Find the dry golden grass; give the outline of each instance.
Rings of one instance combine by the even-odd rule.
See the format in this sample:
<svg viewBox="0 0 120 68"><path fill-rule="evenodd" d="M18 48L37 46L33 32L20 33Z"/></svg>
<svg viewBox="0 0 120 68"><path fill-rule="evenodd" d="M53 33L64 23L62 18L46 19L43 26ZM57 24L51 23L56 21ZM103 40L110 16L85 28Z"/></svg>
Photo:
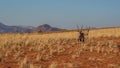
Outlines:
<svg viewBox="0 0 120 68"><path fill-rule="evenodd" d="M48 60L52 58L55 55L59 55L67 50L65 49L68 48L72 47L72 45L76 45L74 43L78 42L78 32L74 31L70 32L66 32L46 34L32 33L34 34L1 34L0 37L0 50L2 50L3 54L0 55L0 61L2 61L4 60L3 56L9 56L11 50L12 51L14 52L14 57L16 61L17 61L20 66L20 68L41 68L41 66L35 67L34 64L30 63L31 61L40 62L44 60ZM113 41L110 40L106 42L102 42L94 40L92 40L92 38L105 37L120 37L120 28L111 28L107 29L104 29L90 30L87 40L89 38L86 43L80 45L83 45L81 46L78 45L78 48L74 49L74 51L69 53L69 54L73 54L70 56L74 59L78 57L82 51L88 51L93 52L95 51L99 53L108 52L108 53L113 52L115 53L120 51L119 50L117 47L117 44ZM36 55L33 56L35 60L30 60L31 56L30 58L27 54L25 56L24 53L29 52L36 52ZM48 67L50 68L56 68L58 63L54 62ZM23 47L28 47L28 50L22 50ZM107 47L107 50L104 49ZM23 57L19 57L22 56L23 55Z"/></svg>
<svg viewBox="0 0 120 68"><path fill-rule="evenodd" d="M98 29L94 29L90 31L89 35L90 39L92 37L98 38L96 37L120 37L120 31L119 33L120 29L120 28L116 28L118 27L114 28L108 28Z"/></svg>

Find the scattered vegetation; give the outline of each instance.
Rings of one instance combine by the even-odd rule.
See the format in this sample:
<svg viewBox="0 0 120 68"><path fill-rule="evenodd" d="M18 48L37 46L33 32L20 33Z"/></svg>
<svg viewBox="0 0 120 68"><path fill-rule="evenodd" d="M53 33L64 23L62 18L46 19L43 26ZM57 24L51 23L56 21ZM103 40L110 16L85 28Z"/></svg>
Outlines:
<svg viewBox="0 0 120 68"><path fill-rule="evenodd" d="M58 56L62 57L60 56L68 55L71 59L75 60L78 58L80 58L83 53L83 52L87 52L101 54L109 54L113 53L114 54L118 54L120 51L119 44L113 40L109 39L107 40L103 39L107 37L105 35L107 34L108 36L107 38L111 37L113 35L110 33L112 35L109 35L109 28L108 30L108 34L106 32L107 32L107 29L103 29L105 30L97 30L98 31L96 34L95 32L96 30L95 30L90 31L89 38L90 39L86 39L85 43L82 43L78 42L78 33L76 32L64 32L60 33L42 34L38 33L30 34L1 34L0 37L0 62L3 63L10 62L8 63L14 62L15 65L13 65L14 67L18 68L57 68L61 66L62 66L65 68L71 67L76 68L80 68L80 60L79 63L73 63L69 61L66 61L62 62L61 60L61 63L57 61L49 62L46 61L51 61L57 59L55 60L60 60L55 58ZM104 61L104 59L103 58L95 57L89 57L85 60L92 61ZM115 66L119 66L119 64L115 65L111 64L109 64L107 65L111 67ZM119 35L120 37L120 33L118 33L114 35L117 39ZM100 37L99 32L103 32L104 32L104 37L102 37L103 35L103 33L102 34ZM45 62L46 64L43 63ZM115 30L117 30L116 28ZM4 58L4 62L3 60Z"/></svg>

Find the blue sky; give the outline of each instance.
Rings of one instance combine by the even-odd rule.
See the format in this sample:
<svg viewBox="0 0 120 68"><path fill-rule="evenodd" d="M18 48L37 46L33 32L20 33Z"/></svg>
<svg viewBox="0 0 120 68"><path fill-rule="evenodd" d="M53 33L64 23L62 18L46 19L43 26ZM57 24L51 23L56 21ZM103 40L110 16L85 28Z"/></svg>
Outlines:
<svg viewBox="0 0 120 68"><path fill-rule="evenodd" d="M5 23L3 24L14 25L18 25L33 26L37 26L43 24L49 24L52 26L62 28L71 29L75 29L77 24L78 25L81 26L81 25L85 26L98 27L107 27L116 26L120 26L120 0L0 0L0 22Z"/></svg>

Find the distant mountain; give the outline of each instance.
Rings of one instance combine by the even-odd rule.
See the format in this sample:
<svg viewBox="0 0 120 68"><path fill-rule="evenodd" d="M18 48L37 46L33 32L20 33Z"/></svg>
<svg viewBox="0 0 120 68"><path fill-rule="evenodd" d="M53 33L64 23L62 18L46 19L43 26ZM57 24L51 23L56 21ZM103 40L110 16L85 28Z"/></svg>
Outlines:
<svg viewBox="0 0 120 68"><path fill-rule="evenodd" d="M57 31L64 30L59 28L53 27L47 24L42 24L44 25L41 25L35 28L34 31L37 32L48 32L53 31Z"/></svg>
<svg viewBox="0 0 120 68"><path fill-rule="evenodd" d="M9 26L2 23L0 23L0 33L13 33L17 32L21 33L26 32L31 32L31 29L18 26Z"/></svg>
<svg viewBox="0 0 120 68"><path fill-rule="evenodd" d="M50 25L46 24L41 25L37 27L27 26L9 26L2 23L0 23L0 33L24 33L28 32L26 33L31 32L45 32L56 31L63 30L58 28L52 27Z"/></svg>
<svg viewBox="0 0 120 68"><path fill-rule="evenodd" d="M33 29L37 27L29 26L21 26L23 25L19 26L20 27L28 29Z"/></svg>

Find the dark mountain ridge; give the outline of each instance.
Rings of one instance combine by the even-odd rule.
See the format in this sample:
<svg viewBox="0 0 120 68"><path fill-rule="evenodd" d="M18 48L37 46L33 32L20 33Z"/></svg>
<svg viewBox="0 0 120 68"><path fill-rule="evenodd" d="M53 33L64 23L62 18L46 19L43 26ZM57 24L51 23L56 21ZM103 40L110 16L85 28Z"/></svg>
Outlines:
<svg viewBox="0 0 120 68"><path fill-rule="evenodd" d="M56 31L63 30L55 27L53 27L47 24L42 24L44 25L41 25L35 28L34 30L38 32L40 31L43 32Z"/></svg>
<svg viewBox="0 0 120 68"><path fill-rule="evenodd" d="M23 33L36 32L44 32L57 31L62 30L63 29L56 28L49 25L48 24L44 24L37 27L27 26L9 26L2 23L0 23L0 33Z"/></svg>

